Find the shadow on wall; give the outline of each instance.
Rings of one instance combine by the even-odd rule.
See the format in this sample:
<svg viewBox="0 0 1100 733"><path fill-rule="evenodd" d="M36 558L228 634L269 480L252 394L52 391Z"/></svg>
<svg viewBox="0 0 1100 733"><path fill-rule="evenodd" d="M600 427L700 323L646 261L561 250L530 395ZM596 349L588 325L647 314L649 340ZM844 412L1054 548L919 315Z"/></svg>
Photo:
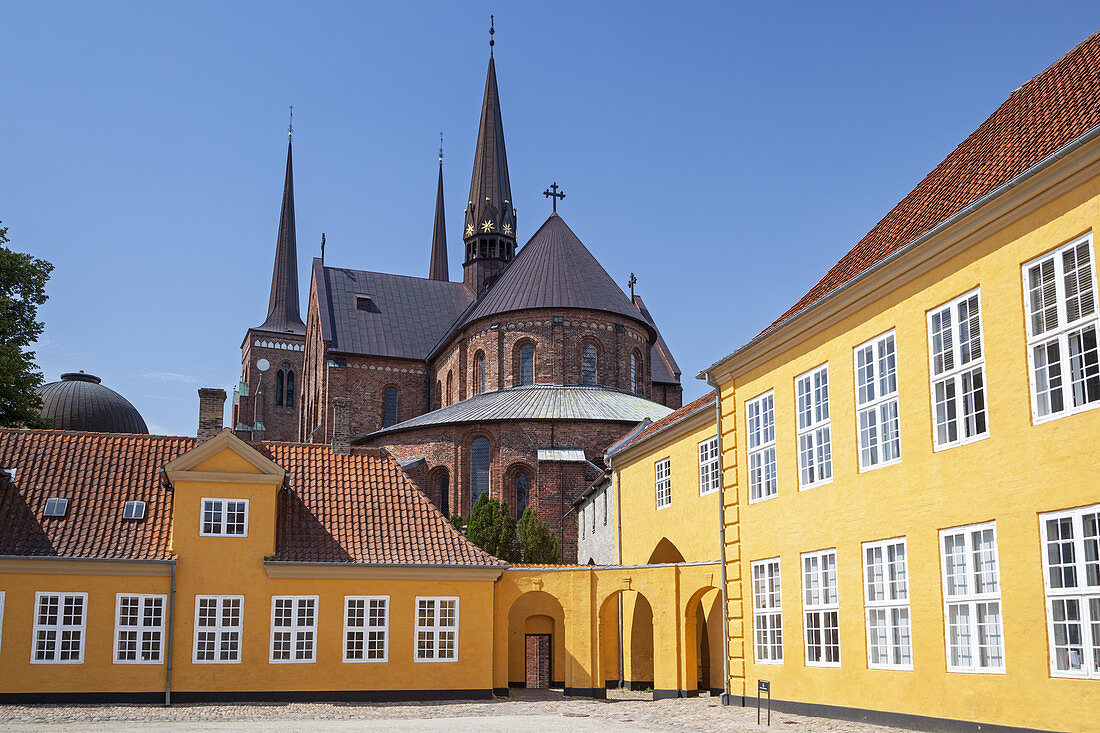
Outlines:
<svg viewBox="0 0 1100 733"><path fill-rule="evenodd" d="M685 563L685 559L676 546L666 538L662 538L658 543L652 553L647 563L649 564Z"/></svg>

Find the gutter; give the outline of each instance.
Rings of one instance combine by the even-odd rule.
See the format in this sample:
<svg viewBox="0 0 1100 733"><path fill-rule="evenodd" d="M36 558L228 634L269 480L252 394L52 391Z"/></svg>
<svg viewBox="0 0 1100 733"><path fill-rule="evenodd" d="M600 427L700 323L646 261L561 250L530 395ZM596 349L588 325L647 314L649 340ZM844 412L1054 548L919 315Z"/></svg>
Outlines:
<svg viewBox="0 0 1100 733"><path fill-rule="evenodd" d="M1025 170L968 205L830 292L780 322L769 327L741 347L714 363L698 374L696 378L709 381L709 375L716 367L745 352L788 324L832 299L947 229L1078 149L1100 137L1100 125L1097 125Z"/></svg>
<svg viewBox="0 0 1100 733"><path fill-rule="evenodd" d="M176 583L176 561L172 561L169 599L168 604L168 610L166 642L166 659L165 706L171 706L171 689L173 665L173 648Z"/></svg>
<svg viewBox="0 0 1100 733"><path fill-rule="evenodd" d="M729 639L727 573L725 550L726 542L724 504L724 476L723 463L721 397L718 384L712 381L708 371L706 377L707 383L715 389L715 413L718 447L718 466L720 478L718 502L719 536L720 545L719 549L721 593L723 613L723 638L724 642L723 657L723 691L720 702L724 705L729 705L731 700L730 681Z"/></svg>

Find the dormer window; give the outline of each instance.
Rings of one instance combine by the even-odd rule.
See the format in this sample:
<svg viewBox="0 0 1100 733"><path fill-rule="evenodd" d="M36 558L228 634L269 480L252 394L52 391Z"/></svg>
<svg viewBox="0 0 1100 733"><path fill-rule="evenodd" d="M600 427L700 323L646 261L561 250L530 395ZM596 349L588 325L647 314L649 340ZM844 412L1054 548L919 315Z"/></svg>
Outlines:
<svg viewBox="0 0 1100 733"><path fill-rule="evenodd" d="M5 468L0 468L0 481L14 482L16 479L17 469L13 467L7 467Z"/></svg>
<svg viewBox="0 0 1100 733"><path fill-rule="evenodd" d="M130 520L140 520L144 519L146 511L146 502L138 500L125 501L123 515L123 519Z"/></svg>
<svg viewBox="0 0 1100 733"><path fill-rule="evenodd" d="M200 536L233 536L242 537L247 536L248 512L248 499L203 498L200 526Z"/></svg>
<svg viewBox="0 0 1100 733"><path fill-rule="evenodd" d="M372 310L372 305L373 301L371 296L367 295L358 295L355 297L356 309L360 311L366 311L368 312Z"/></svg>
<svg viewBox="0 0 1100 733"><path fill-rule="evenodd" d="M64 498L51 497L47 499L43 513L43 517L51 517L60 518L66 516L68 504L68 499Z"/></svg>

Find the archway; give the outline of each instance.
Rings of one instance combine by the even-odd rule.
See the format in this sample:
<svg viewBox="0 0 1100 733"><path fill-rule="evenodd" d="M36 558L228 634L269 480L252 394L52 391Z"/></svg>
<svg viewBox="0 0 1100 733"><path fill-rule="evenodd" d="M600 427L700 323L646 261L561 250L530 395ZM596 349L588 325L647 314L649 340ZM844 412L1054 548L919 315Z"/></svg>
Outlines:
<svg viewBox="0 0 1100 733"><path fill-rule="evenodd" d="M721 602L721 594L715 586L708 586L693 592L684 609L682 676L685 687L684 693L691 695L703 693L720 694L723 689L723 650Z"/></svg>
<svg viewBox="0 0 1100 733"><path fill-rule="evenodd" d="M673 543L666 538L662 538L655 547L649 559L648 564L685 563L684 557Z"/></svg>
<svg viewBox="0 0 1100 733"><path fill-rule="evenodd" d="M611 594L601 605L598 618L598 667L595 679L608 688L617 687L621 684L631 690L650 691L654 690L655 647L654 640L653 606L645 596L634 590L622 590ZM620 627L620 612L622 620Z"/></svg>
<svg viewBox="0 0 1100 733"><path fill-rule="evenodd" d="M519 688L535 686L564 687L567 667L565 653L565 615L561 604L551 595L543 591L528 591L514 601L508 612L508 687Z"/></svg>

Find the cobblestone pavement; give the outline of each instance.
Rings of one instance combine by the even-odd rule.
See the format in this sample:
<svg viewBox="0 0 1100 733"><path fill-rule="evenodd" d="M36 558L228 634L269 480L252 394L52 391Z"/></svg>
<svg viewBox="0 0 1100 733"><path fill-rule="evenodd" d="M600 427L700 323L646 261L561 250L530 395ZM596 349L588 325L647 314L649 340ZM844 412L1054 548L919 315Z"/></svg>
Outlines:
<svg viewBox="0 0 1100 733"><path fill-rule="evenodd" d="M522 730L586 732L608 730L625 733L648 731L706 732L715 731L763 731L756 724L756 708L720 707L717 698L703 697L652 702L637 694L610 693L607 701L562 697L561 693L538 691L514 691L511 698L497 700L412 703L321 703L180 705L169 708L151 705L0 705L0 730L42 733L46 731L107 731L125 733L133 731L238 731L262 729L269 732L381 730L410 731L469 731L487 733ZM899 729L850 722L772 713L772 728L781 731L856 733L890 733Z"/></svg>

